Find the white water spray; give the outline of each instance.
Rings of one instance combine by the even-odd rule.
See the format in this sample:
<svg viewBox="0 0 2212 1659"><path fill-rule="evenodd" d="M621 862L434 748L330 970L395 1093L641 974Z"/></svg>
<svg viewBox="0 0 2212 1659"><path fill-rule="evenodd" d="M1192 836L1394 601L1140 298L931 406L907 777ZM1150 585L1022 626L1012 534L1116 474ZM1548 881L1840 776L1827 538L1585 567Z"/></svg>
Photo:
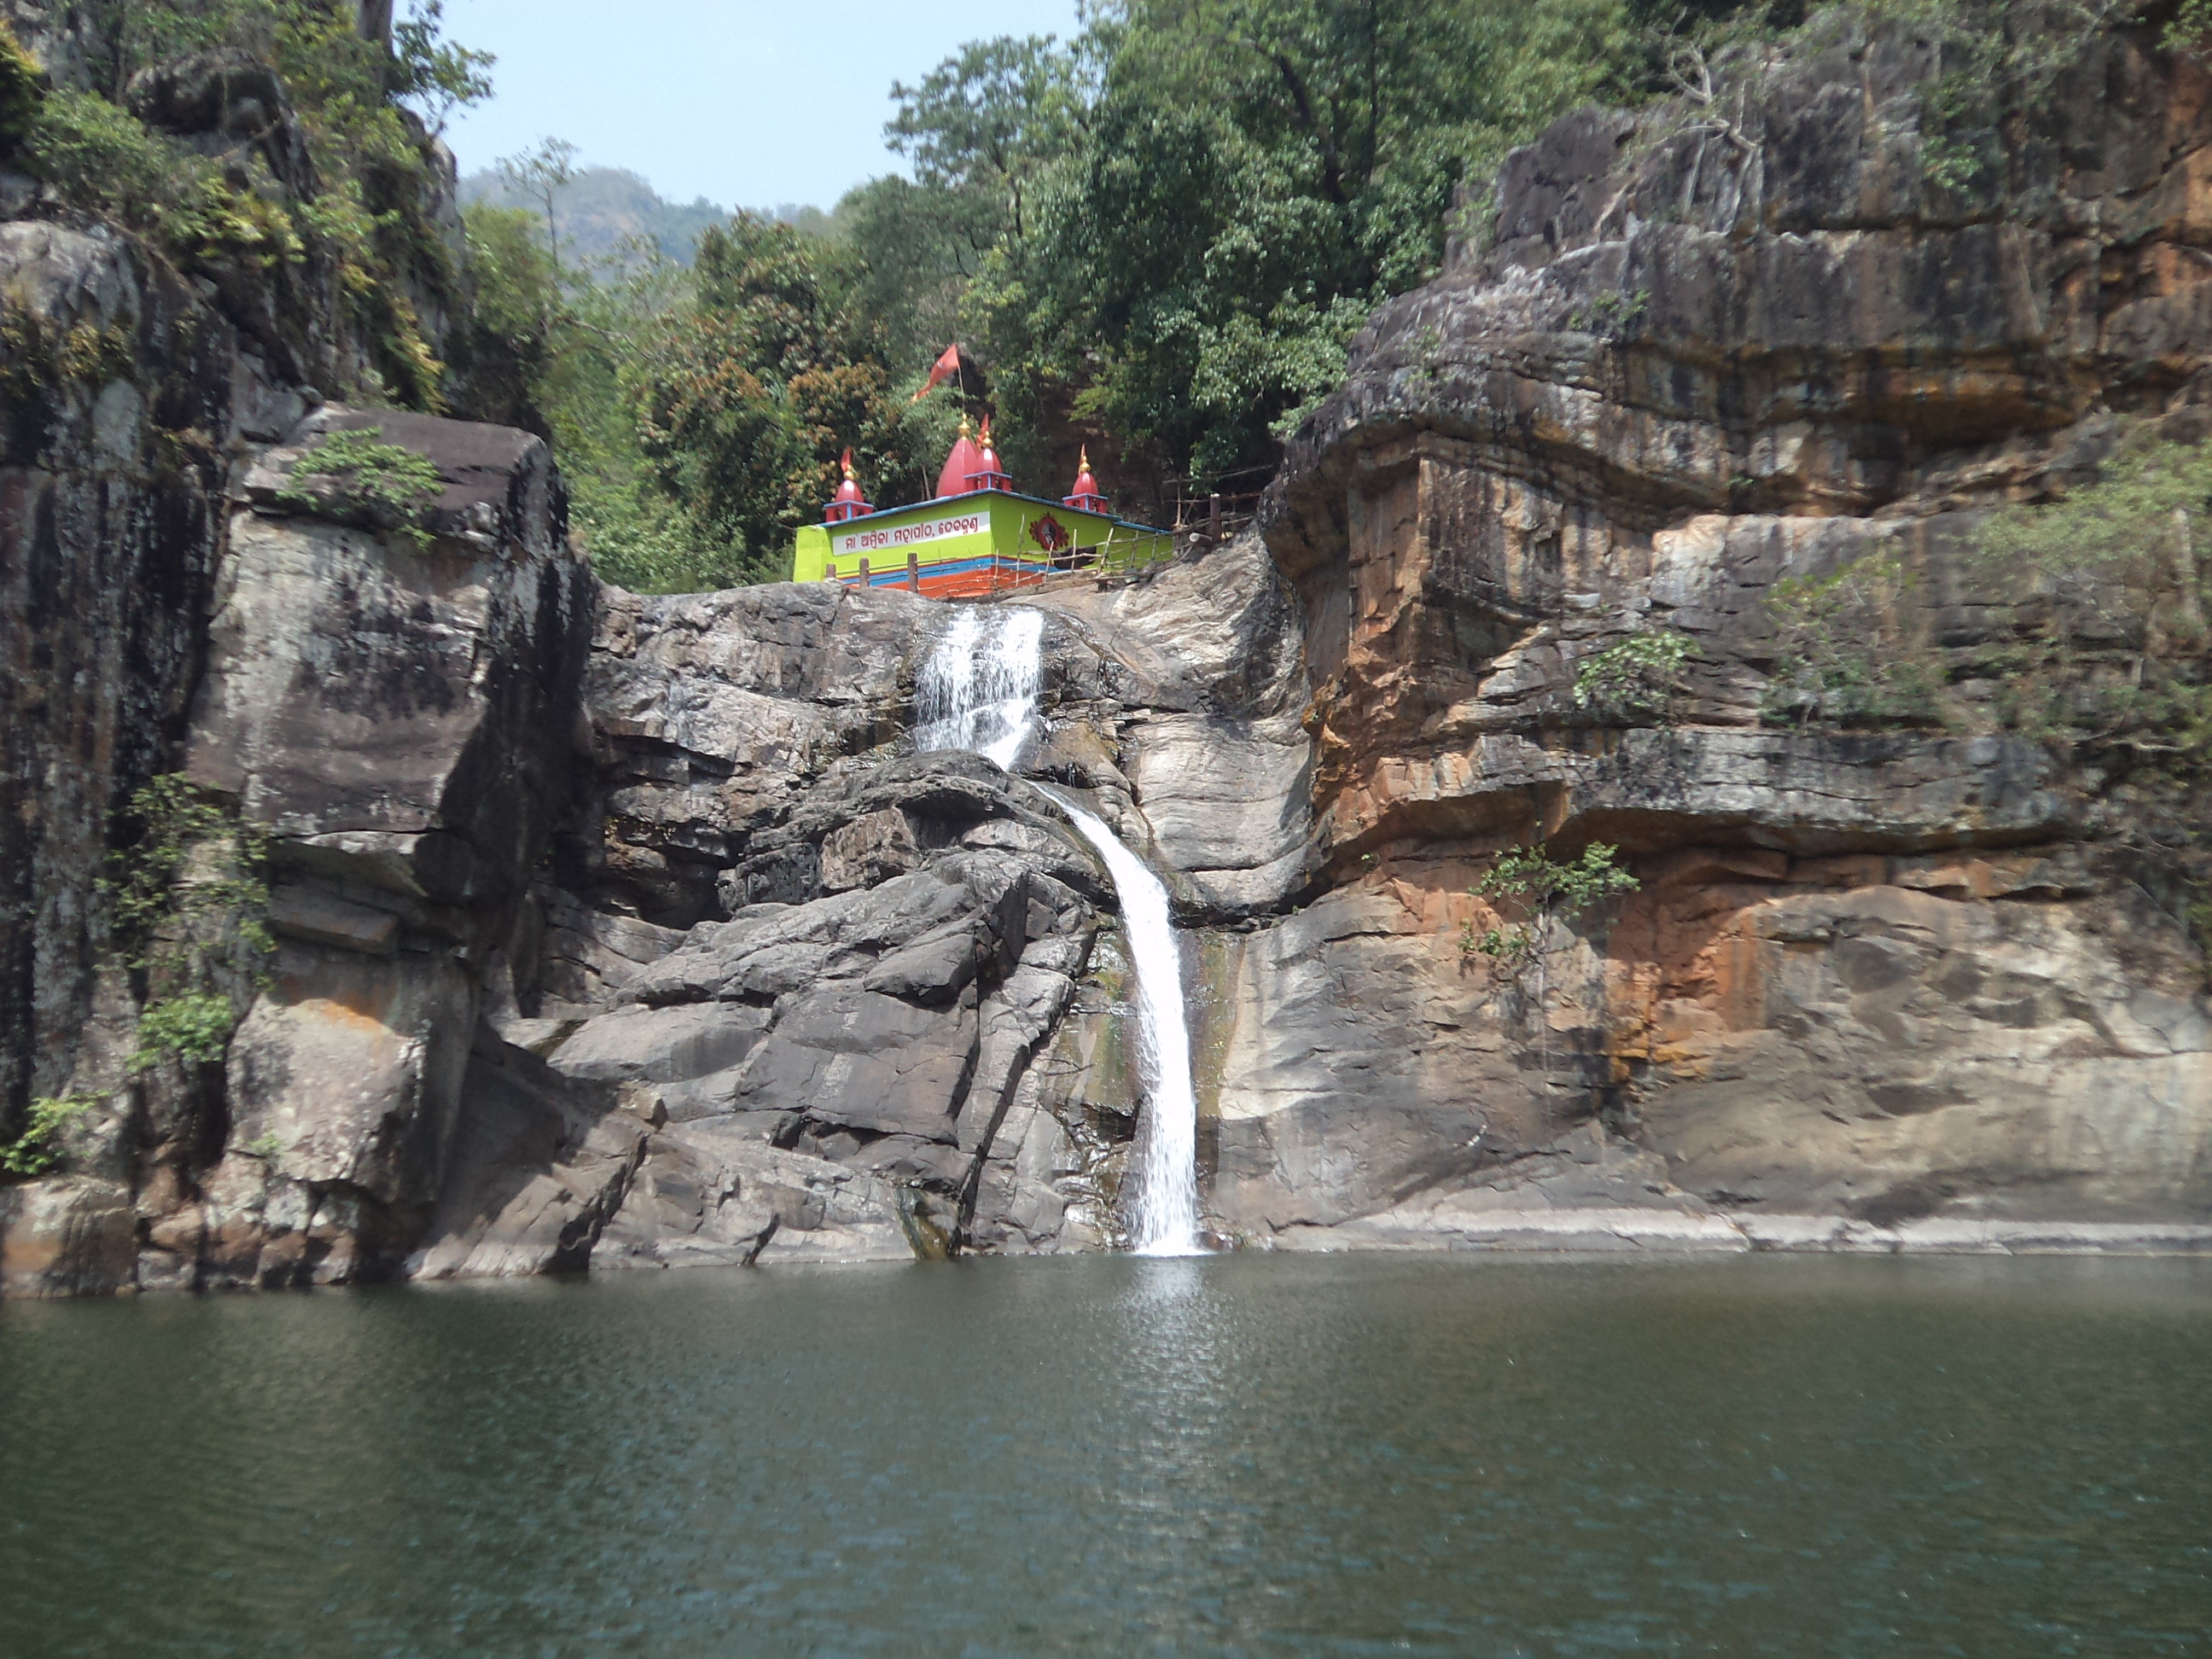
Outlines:
<svg viewBox="0 0 2212 1659"><path fill-rule="evenodd" d="M1005 769L1012 768L1034 723L1042 675L1042 612L1025 608L1006 608L985 616L975 608L960 608L917 678L920 720L914 732L917 750L958 750L981 754Z"/></svg>
<svg viewBox="0 0 2212 1659"><path fill-rule="evenodd" d="M1136 986L1139 1069L1147 1088L1131 1167L1135 1194L1128 1213L1133 1246L1138 1254L1182 1257L1201 1252L1196 1195L1195 1143L1196 1109L1180 952L1164 884L1099 818L1050 791L1106 863L1120 898ZM1042 612L1019 607L958 610L919 675L916 750L979 752L1004 768L1012 768L1031 733L1042 679Z"/></svg>
<svg viewBox="0 0 2212 1659"><path fill-rule="evenodd" d="M1133 1249L1143 1255L1185 1256L1200 1253L1195 1157L1196 1107L1179 943L1170 917L1168 890L1156 875L1097 817L1054 793L1076 827L1105 860L1119 895L1135 981L1141 1073L1148 1085L1146 1108L1132 1157L1137 1191L1128 1215Z"/></svg>

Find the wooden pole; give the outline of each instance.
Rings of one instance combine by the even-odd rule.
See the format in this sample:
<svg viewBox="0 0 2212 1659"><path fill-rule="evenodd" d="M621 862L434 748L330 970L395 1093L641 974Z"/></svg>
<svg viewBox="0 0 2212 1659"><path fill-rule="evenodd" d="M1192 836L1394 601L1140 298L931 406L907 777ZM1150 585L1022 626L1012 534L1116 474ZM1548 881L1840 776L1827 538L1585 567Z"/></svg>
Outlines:
<svg viewBox="0 0 2212 1659"><path fill-rule="evenodd" d="M1208 523L1208 537L1210 541L1217 544L1220 542L1222 536L1222 519L1221 495L1217 492L1211 495L1209 501Z"/></svg>
<svg viewBox="0 0 2212 1659"><path fill-rule="evenodd" d="M921 592L918 551L909 550L907 561L908 585L911 591L917 594Z"/></svg>
<svg viewBox="0 0 2212 1659"><path fill-rule="evenodd" d="M863 556L859 562L859 585L865 588L871 585L870 561Z"/></svg>

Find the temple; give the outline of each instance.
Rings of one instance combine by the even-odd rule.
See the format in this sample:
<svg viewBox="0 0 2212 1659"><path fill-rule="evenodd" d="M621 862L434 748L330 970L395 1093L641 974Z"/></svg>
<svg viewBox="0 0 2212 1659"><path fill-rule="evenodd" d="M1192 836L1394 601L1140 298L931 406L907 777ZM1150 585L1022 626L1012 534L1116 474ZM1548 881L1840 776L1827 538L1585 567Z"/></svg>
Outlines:
<svg viewBox="0 0 2212 1659"><path fill-rule="evenodd" d="M973 598L1042 580L1058 571L1139 568L1173 555L1173 533L1113 517L1084 453L1073 489L1058 501L1018 493L998 459L987 417L978 435L963 417L959 434L940 472L934 498L879 512L864 498L848 450L842 460L843 478L818 524L800 527L794 549L793 580L908 587L927 597L944 599Z"/></svg>

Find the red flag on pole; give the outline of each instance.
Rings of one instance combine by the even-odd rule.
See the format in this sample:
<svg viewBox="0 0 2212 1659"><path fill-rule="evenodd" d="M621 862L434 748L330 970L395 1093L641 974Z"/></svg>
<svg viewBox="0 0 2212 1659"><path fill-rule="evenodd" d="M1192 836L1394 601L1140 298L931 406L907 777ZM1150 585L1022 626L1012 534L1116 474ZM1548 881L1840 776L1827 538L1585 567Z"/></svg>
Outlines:
<svg viewBox="0 0 2212 1659"><path fill-rule="evenodd" d="M916 402L945 380L959 374L960 363L957 343L949 346L933 365L924 385L914 396L910 402Z"/></svg>

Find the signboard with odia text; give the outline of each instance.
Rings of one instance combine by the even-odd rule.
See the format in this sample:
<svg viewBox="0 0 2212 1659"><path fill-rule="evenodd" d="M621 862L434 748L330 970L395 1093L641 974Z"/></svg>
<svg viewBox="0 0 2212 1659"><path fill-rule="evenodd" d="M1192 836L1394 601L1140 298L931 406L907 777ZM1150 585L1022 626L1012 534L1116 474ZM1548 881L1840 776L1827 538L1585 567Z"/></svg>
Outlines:
<svg viewBox="0 0 2212 1659"><path fill-rule="evenodd" d="M972 511L903 523L880 525L860 520L853 529L831 531L832 558L845 560L873 556L884 550L896 551L946 539L983 533L990 528L990 518L987 511Z"/></svg>

